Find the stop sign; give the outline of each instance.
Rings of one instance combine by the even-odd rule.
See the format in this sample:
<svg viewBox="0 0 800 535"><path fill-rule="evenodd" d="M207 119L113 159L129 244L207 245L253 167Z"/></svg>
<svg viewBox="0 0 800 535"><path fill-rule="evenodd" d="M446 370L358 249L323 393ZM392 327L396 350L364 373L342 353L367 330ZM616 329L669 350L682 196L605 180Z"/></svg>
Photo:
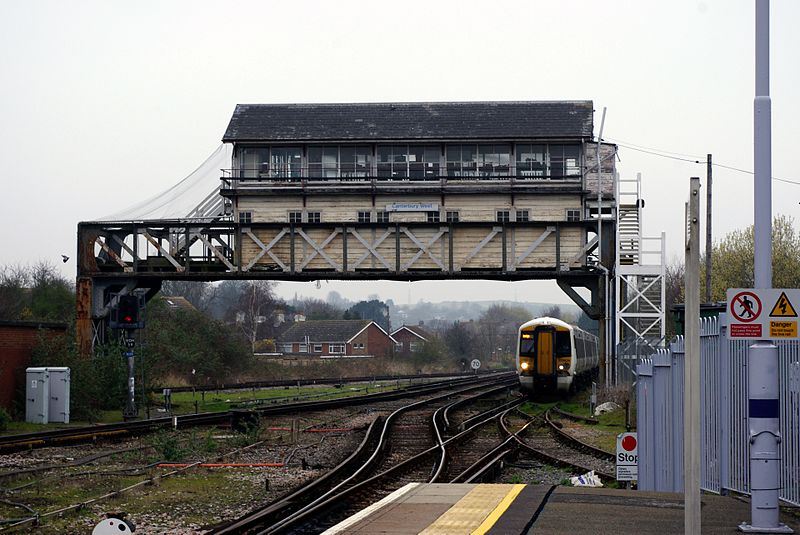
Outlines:
<svg viewBox="0 0 800 535"><path fill-rule="evenodd" d="M630 452L635 450L637 446L637 441L635 435L628 434L623 437L621 441L621 445L624 450Z"/></svg>
<svg viewBox="0 0 800 535"><path fill-rule="evenodd" d="M616 476L618 481L632 481L638 479L638 442L636 433L623 433L618 435L617 439L616 458Z"/></svg>

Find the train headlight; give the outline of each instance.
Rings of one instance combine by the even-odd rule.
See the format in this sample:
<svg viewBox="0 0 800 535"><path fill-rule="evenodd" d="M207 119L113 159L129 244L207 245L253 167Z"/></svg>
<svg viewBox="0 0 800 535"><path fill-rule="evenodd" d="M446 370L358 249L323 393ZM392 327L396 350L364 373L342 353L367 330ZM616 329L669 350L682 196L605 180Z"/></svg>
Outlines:
<svg viewBox="0 0 800 535"><path fill-rule="evenodd" d="M563 371L565 369L565 365L561 364L559 364L558 367L558 369Z"/></svg>
<svg viewBox="0 0 800 535"><path fill-rule="evenodd" d="M523 370L527 370L529 366L530 365L526 362L522 362L520 365L521 369Z"/></svg>

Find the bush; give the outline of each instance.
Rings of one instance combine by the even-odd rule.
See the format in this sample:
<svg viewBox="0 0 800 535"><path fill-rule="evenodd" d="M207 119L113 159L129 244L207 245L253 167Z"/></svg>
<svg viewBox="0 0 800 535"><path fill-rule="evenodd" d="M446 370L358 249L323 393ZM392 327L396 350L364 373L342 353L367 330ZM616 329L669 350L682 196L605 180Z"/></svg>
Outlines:
<svg viewBox="0 0 800 535"><path fill-rule="evenodd" d="M124 407L127 397L127 363L122 354L123 349L116 344L97 347L93 356L80 356L74 344L74 337L70 336L51 338L40 336L33 351L31 366L69 367L71 372L70 412L72 419L93 421L97 420L103 410L120 410ZM136 358L137 378L141 377L147 366L144 358Z"/></svg>
<svg viewBox="0 0 800 535"><path fill-rule="evenodd" d="M5 408L0 407L0 431L5 431L8 429L8 425L11 421L11 417L5 409Z"/></svg>

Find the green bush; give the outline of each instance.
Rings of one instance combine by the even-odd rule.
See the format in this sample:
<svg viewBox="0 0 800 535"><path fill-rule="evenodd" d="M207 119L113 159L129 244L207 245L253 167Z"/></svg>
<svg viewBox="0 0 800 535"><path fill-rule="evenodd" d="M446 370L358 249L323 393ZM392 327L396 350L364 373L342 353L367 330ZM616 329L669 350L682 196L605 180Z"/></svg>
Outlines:
<svg viewBox="0 0 800 535"><path fill-rule="evenodd" d="M0 407L0 431L5 431L8 429L8 425L11 421L11 417L5 409L5 408Z"/></svg>
<svg viewBox="0 0 800 535"><path fill-rule="evenodd" d="M158 453L161 461L174 462L182 460L184 456L185 452L180 446L177 434L171 431L167 431L161 430L154 435L151 442L152 446Z"/></svg>

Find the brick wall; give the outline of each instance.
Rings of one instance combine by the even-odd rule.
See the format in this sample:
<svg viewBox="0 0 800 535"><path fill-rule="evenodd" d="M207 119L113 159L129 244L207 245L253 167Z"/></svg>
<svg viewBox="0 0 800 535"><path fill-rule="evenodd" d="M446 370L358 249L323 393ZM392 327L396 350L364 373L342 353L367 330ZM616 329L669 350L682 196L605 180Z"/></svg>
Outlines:
<svg viewBox="0 0 800 535"><path fill-rule="evenodd" d="M372 323L368 327L359 337L366 335L367 340L365 346L364 354L369 354L378 357L386 357L391 356L394 344L390 337L379 328L376 324Z"/></svg>
<svg viewBox="0 0 800 535"><path fill-rule="evenodd" d="M46 335L53 336L66 334L67 325L61 324L15 321L0 321L0 405L8 410L13 410L14 395L18 386L22 387L23 383L18 385L18 381L24 381L25 370L30 364L32 352L37 340L39 333L43 331Z"/></svg>

